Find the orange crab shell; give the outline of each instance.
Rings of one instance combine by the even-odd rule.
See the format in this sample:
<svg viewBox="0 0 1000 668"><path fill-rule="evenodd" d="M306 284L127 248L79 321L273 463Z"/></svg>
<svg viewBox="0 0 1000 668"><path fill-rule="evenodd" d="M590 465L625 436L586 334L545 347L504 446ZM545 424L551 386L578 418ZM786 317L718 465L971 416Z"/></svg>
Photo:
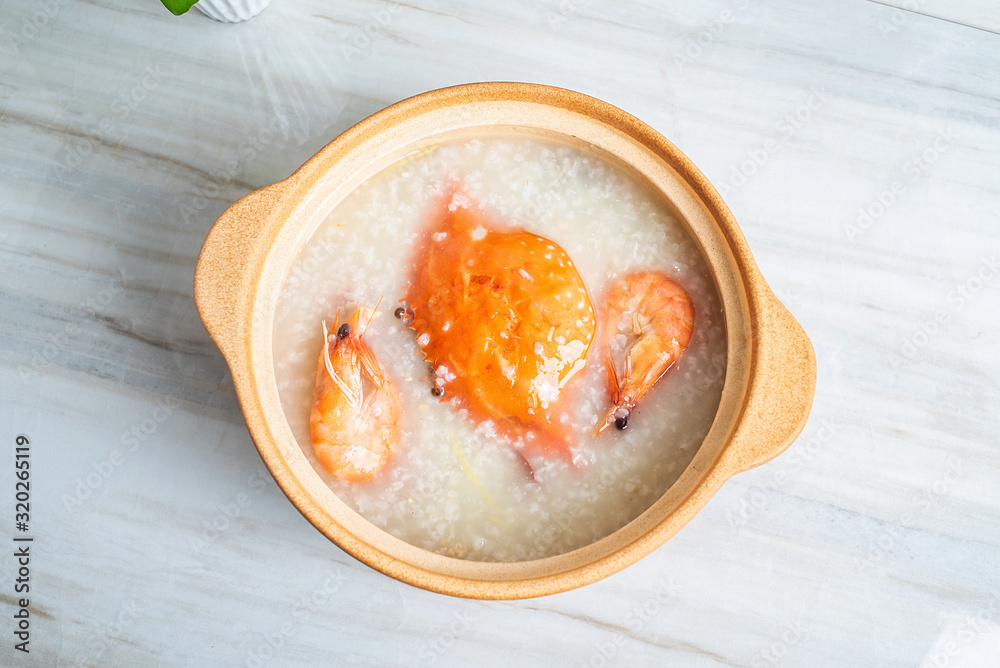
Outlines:
<svg viewBox="0 0 1000 668"><path fill-rule="evenodd" d="M572 439L566 407L567 384L585 365L586 356L595 335L596 319L589 295L580 276L566 252L554 242L520 229L498 229L483 215L472 210L463 196L455 193L419 248L406 299L413 313L412 327L418 334L417 342L434 368L436 386L445 391L444 397L467 409L476 422L492 421L497 432L513 439L566 455Z"/></svg>

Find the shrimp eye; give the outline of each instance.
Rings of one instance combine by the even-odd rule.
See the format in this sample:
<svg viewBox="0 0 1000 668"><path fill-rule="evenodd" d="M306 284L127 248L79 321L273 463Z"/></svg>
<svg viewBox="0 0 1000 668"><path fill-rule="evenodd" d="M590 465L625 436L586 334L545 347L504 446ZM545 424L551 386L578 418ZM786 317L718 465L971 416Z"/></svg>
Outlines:
<svg viewBox="0 0 1000 668"><path fill-rule="evenodd" d="M431 388L431 392L433 396L440 397L444 395L444 389L441 387L435 386Z"/></svg>
<svg viewBox="0 0 1000 668"><path fill-rule="evenodd" d="M404 306L401 306L395 309L394 316L408 326L412 324L414 316L413 312L409 305L404 303Z"/></svg>
<svg viewBox="0 0 1000 668"><path fill-rule="evenodd" d="M350 335L351 329L349 323L342 324L337 333L338 338L342 339L346 338Z"/></svg>
<svg viewBox="0 0 1000 668"><path fill-rule="evenodd" d="M615 425L618 430L625 430L628 425L628 418L629 417L625 416L615 418Z"/></svg>

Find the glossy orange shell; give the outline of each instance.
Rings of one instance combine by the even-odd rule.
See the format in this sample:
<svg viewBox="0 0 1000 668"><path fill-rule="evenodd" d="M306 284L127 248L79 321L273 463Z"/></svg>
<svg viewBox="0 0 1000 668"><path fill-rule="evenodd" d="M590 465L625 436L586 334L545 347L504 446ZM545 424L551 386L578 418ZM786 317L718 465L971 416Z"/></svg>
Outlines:
<svg viewBox="0 0 1000 668"><path fill-rule="evenodd" d="M384 378L376 384L362 362L362 356L367 355L381 378L382 370L363 337L365 325L360 324L361 306L348 321L350 333L342 338L334 333L327 336L319 355L310 420L312 443L316 456L327 471L343 480L362 481L370 480L385 468L390 459L393 447L399 440L398 416L400 412L399 402L395 388ZM331 367L341 381L339 385L330 375L324 359L327 351ZM369 385L366 397L363 393L365 385Z"/></svg>
<svg viewBox="0 0 1000 668"><path fill-rule="evenodd" d="M567 395L569 380L585 367L586 356L595 335L596 316L583 281L566 252L554 242L519 228L499 228L459 194L444 203L418 248L406 300L413 312L412 328L418 333L418 342L435 371L435 383L445 391L443 398L467 409L475 422L492 421L498 433L548 451L566 453L571 443Z"/></svg>

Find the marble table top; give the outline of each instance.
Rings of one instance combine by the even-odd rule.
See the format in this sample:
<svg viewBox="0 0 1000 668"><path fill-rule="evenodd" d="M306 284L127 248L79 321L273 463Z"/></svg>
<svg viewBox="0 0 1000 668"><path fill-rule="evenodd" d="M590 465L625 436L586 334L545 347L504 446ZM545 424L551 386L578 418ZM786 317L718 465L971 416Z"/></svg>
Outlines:
<svg viewBox="0 0 1000 668"><path fill-rule="evenodd" d="M0 4L0 416L4 551L0 561L0 664L14 666L411 666L1000 666L1000 257L1000 13L995 2L720 0L692 3L550 1L501 3L278 0L249 23L221 25L196 12L173 18L155 0L6 2ZM811 337L818 357L818 384L812 416L800 438L780 458L729 481L692 522L648 558L605 580L565 594L513 603L453 599L400 584L348 557L304 520L271 480L248 436L225 363L201 325L192 300L193 267L208 228L230 202L286 176L341 131L387 104L439 86L483 80L522 80L567 87L607 100L648 122L685 151L718 187L740 223L762 272ZM15 529L17 436L30 448L30 529ZM30 597L30 655L15 648L20 597ZM30 545L29 594L16 590L24 545Z"/></svg>

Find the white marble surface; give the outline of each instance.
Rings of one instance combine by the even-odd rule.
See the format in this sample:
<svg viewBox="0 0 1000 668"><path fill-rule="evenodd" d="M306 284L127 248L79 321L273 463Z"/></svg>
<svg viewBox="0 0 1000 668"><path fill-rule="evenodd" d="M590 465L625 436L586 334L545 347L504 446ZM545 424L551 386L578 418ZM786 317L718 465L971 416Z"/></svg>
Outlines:
<svg viewBox="0 0 1000 668"><path fill-rule="evenodd" d="M14 534L14 438L26 433L32 441L31 655L14 651L14 549L0 556L0 664L50 666L463 665L504 666L995 666L1000 664L1000 398L1000 268L1000 41L996 3L953 2L942 20L927 2L887 32L897 9L866 1L715 0L701 3L601 3L582 0L495 3L280 0L246 24L222 25L196 13L175 19L153 0L13 2L0 3L0 407L1 541ZM340 131L390 102L443 85L495 78L561 85L606 99L647 121L680 146L725 193L763 272L809 333L818 352L819 378L813 415L801 438L780 459L733 479L686 528L649 558L609 579L573 592L523 602L474 602L439 596L400 584L350 559L305 522L268 477L246 432L225 364L199 323L190 294L195 257L214 218L239 196L284 177ZM873 214L859 226L859 207Z"/></svg>

